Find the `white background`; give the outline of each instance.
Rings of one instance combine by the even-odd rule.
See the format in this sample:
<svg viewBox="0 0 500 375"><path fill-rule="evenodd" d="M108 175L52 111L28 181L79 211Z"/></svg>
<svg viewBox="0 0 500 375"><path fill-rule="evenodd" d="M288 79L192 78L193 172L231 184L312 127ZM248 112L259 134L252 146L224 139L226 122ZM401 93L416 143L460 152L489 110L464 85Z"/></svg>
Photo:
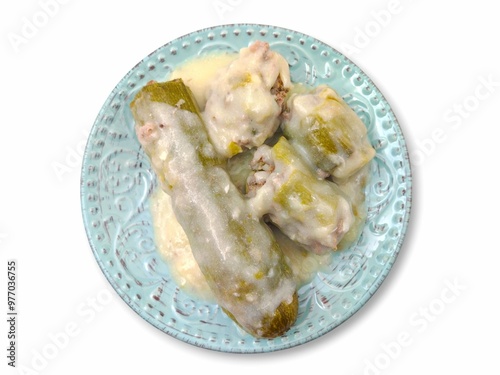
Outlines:
<svg viewBox="0 0 500 375"><path fill-rule="evenodd" d="M60 1L47 16L40 15L44 1L3 1L0 7L1 126L0 143L0 374L89 374L170 373L174 368L191 374L212 370L244 374L316 372L342 374L452 374L489 373L498 367L498 337L500 326L496 307L499 252L498 237L498 153L500 146L497 111L500 103L500 21L491 1L378 0L374 1L304 1L235 0L177 1ZM174 339L146 323L121 300L107 282L93 257L82 223L79 194L82 147L101 106L120 79L146 55L167 42L192 31L219 24L243 22L268 24L294 29L317 38L344 52L374 80L391 104L402 126L414 163L413 209L407 237L393 270L375 296L355 316L329 334L301 347L264 355L233 355L202 350ZM17 365L24 371L7 367L7 262L10 258L18 261L18 318ZM74 334L56 354L46 348L64 329ZM37 31L23 34L26 20L38 22ZM53 166L61 164L67 167L63 175L57 174ZM52 357L44 362L36 356L44 350Z"/></svg>

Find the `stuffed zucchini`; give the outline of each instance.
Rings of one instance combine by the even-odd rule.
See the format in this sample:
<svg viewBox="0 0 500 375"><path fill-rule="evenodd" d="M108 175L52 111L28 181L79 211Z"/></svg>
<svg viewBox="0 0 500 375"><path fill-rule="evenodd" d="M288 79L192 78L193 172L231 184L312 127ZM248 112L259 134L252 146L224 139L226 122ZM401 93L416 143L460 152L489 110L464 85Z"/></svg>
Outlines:
<svg viewBox="0 0 500 375"><path fill-rule="evenodd" d="M260 218L253 215L247 201L234 185L223 167L224 163L209 140L200 114L189 88L179 79L161 83L151 82L138 93L131 104L131 108L139 141L149 158L163 190L171 196L174 213L187 235L194 256L218 303L236 323L254 336L270 338L284 334L296 320L298 307L296 288L291 271L280 248L270 230Z"/></svg>

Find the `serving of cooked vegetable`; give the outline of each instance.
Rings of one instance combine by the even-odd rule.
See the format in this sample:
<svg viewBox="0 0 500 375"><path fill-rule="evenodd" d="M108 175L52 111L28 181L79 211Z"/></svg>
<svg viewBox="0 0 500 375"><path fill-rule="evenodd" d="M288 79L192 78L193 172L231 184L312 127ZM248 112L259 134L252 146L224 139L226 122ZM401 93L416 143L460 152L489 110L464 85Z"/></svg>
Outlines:
<svg viewBox="0 0 500 375"><path fill-rule="evenodd" d="M368 165L375 153L369 141L365 125L356 114L331 87L323 85L310 88L291 82L287 61L264 42L256 41L231 58L224 56L202 83L196 81L195 69L176 72L164 82L150 82L139 91L130 105L134 120L137 137L150 161L162 191L154 196L156 202L152 204L157 232L163 231L159 205L167 205L188 243L189 251L175 255L193 259L193 266L185 270L176 269L181 262L172 261L175 256L165 256L174 274L193 273L183 278L186 288L193 290L193 284L200 283L206 285L211 297L243 329L255 337L272 338L282 335L292 327L298 314L297 288L308 279L300 262L313 259L319 268L322 263L321 258L346 246L357 238L366 214L363 204Z"/></svg>

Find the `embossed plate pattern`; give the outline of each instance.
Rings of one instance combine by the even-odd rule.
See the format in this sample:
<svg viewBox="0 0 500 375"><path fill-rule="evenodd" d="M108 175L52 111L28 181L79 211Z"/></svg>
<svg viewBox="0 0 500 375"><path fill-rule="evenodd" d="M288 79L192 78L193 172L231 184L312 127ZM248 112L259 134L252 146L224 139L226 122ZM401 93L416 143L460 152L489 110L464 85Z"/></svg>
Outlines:
<svg viewBox="0 0 500 375"><path fill-rule="evenodd" d="M308 342L332 330L359 310L376 291L390 270L400 250L409 219L411 200L411 173L405 141L398 123L390 106L374 84L355 64L333 48L311 37L298 32L277 27L251 24L240 24L215 27L194 32L164 45L137 64L117 85L104 104L92 128L84 155L81 179L81 199L83 219L92 251L105 276L124 301L143 318L157 328L187 343L213 350L244 353L266 352L284 349ZM298 321L286 335L275 339L255 339L241 330L215 305L196 300L182 292L172 280L167 267L157 254L149 205L149 197L157 185L155 176L135 136L129 103L140 88L150 80L165 80L173 69L190 58L216 51L237 51L256 40L266 41L288 60L293 81L313 86L323 83L329 84L340 93L366 124L370 139L377 152L371 167L371 180L367 190L368 218L359 241L348 249L336 253L329 268L299 290L300 302Z"/></svg>

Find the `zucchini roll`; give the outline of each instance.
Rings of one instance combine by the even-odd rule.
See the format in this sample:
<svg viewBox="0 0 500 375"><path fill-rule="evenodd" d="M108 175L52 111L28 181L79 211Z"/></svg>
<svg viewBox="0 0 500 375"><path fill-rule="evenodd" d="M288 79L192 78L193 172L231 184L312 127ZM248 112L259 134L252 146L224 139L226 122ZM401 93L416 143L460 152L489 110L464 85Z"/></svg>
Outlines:
<svg viewBox="0 0 500 375"><path fill-rule="evenodd" d="M300 155L283 136L272 148L267 145L260 146L257 150L252 161L252 166L255 172L249 177L247 191L257 216L266 216L290 238L295 241L305 245L315 253L322 254L335 249L342 238L349 230L354 221L350 202L336 184L327 180L319 179L302 159Z"/></svg>
<svg viewBox="0 0 500 375"><path fill-rule="evenodd" d="M225 68L221 70L208 89L207 100L204 110L204 119L211 142L222 156L230 157L250 148L259 146L276 131L279 126L286 95L291 85L288 63L281 55L271 50L268 43L257 41L248 47L241 49L238 57Z"/></svg>
<svg viewBox="0 0 500 375"><path fill-rule="evenodd" d="M321 85L309 92L292 94L287 102L288 108L286 118L282 125L282 129L285 135L309 163L316 168L319 175L323 177L331 176L335 180L343 180L353 175L369 162L374 157L375 151L368 140L366 126L357 115L339 95L336 91L325 85Z"/></svg>
<svg viewBox="0 0 500 375"><path fill-rule="evenodd" d="M268 227L260 218L253 215L245 198L233 184L224 168L225 164L209 141L199 110L188 87L180 79L161 83L151 82L138 93L130 105L136 124L136 131L139 141L149 158L163 190L170 195L174 212L189 240L193 255L218 303L233 320L249 333L257 337L276 337L287 331L297 318L298 302L295 282L282 252Z"/></svg>

